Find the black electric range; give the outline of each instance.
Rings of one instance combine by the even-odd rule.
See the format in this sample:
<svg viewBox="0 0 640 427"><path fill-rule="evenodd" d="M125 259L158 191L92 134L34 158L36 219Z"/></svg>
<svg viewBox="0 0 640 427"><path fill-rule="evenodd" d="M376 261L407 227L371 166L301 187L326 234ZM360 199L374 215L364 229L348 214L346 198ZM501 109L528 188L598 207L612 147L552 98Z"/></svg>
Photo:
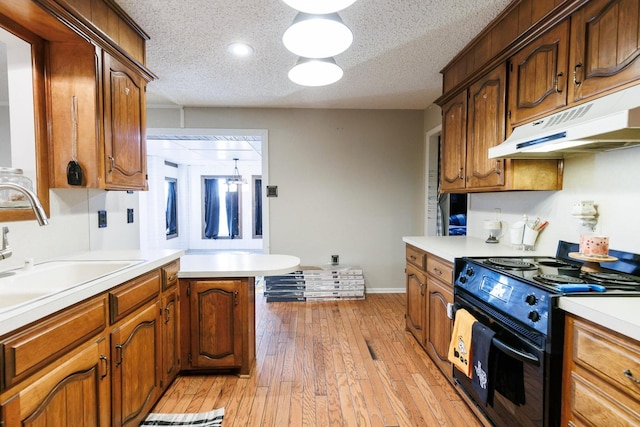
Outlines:
<svg viewBox="0 0 640 427"><path fill-rule="evenodd" d="M524 252L520 257L468 257L456 259L454 270L454 310L466 309L481 323L496 333L491 345L507 365L520 366L509 378L515 379L508 388L494 391L495 396L490 403L483 403L471 386L470 379L454 368L454 379L459 385L496 426L558 426L560 418L560 396L564 334L564 313L558 307L559 296L567 295L583 297L598 296L619 296L640 297L640 255L626 252L610 250L608 262L583 261L575 258L579 244L560 241L555 257L530 256Z"/></svg>

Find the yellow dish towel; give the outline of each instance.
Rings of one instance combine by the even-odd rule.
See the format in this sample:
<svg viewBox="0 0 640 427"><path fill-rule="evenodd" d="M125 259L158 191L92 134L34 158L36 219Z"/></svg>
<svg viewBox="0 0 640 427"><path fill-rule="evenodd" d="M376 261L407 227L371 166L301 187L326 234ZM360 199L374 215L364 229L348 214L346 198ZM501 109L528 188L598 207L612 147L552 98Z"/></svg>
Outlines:
<svg viewBox="0 0 640 427"><path fill-rule="evenodd" d="M459 370L470 378L472 375L472 362L471 347L472 325L477 321L466 309L460 309L456 311L452 336L449 348L448 358Z"/></svg>

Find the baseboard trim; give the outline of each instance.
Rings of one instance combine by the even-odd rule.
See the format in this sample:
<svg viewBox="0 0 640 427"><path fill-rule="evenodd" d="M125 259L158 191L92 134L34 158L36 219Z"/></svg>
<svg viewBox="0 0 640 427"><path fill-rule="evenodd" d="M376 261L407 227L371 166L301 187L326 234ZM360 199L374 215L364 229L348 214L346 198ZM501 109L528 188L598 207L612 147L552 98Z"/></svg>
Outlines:
<svg viewBox="0 0 640 427"><path fill-rule="evenodd" d="M406 293L406 288L367 288L365 285L365 292L366 294L389 293Z"/></svg>

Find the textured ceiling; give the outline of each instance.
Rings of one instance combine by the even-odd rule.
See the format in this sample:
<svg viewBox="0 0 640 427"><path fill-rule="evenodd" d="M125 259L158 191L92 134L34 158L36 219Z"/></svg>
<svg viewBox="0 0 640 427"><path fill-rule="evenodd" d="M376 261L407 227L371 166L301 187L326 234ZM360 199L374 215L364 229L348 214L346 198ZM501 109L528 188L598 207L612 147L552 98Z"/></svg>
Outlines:
<svg viewBox="0 0 640 427"><path fill-rule="evenodd" d="M282 35L297 13L280 0L116 0L119 5L137 22L151 38L147 43L147 65L160 79L147 85L147 104L174 104L184 106L321 108L410 109L425 109L442 93L441 69L487 24L509 4L511 0L359 0L338 14L354 33L354 42L347 51L334 58L345 71L343 79L330 86L311 88L299 86L289 81L287 74L298 58L285 49L281 41ZM237 41L246 42L256 50L251 58L237 59L226 52L227 45Z"/></svg>

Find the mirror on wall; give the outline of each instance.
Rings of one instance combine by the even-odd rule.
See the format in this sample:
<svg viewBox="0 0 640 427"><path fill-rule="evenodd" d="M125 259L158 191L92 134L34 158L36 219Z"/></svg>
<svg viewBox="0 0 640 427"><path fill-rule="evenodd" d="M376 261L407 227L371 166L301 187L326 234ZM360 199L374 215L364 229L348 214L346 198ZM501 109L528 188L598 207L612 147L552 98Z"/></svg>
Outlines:
<svg viewBox="0 0 640 427"><path fill-rule="evenodd" d="M24 176L30 179L33 184L33 189L48 214L49 207L46 135L45 101L44 94L43 41L36 36L23 30L0 28L0 167L22 169ZM31 209L17 209L9 207L0 208L0 222L34 218Z"/></svg>

